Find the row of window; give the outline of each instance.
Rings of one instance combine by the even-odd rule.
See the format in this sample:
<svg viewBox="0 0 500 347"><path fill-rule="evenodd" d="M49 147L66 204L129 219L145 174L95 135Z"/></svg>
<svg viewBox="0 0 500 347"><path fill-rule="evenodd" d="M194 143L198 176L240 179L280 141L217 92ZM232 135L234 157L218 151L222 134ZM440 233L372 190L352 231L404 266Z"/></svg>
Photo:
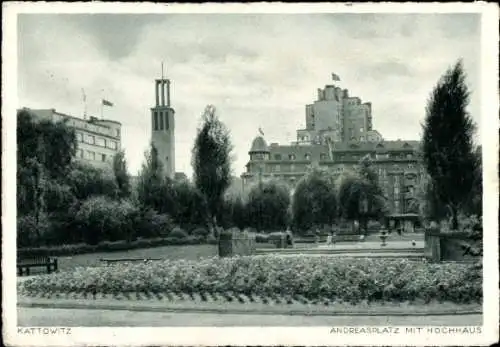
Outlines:
<svg viewBox="0 0 500 347"><path fill-rule="evenodd" d="M112 160L113 156L102 153L91 151L86 150L78 149L76 154L78 158L86 159L86 160L106 162L108 160Z"/></svg>
<svg viewBox="0 0 500 347"><path fill-rule="evenodd" d="M168 112L166 111L154 111L153 114L153 129L156 130L168 130L169 128L169 123Z"/></svg>
<svg viewBox="0 0 500 347"><path fill-rule="evenodd" d="M347 157L349 159L353 160L357 160L361 159L361 155L354 154L352 155ZM389 156L385 154L381 155L382 154L377 154L376 157L378 159L389 159ZM273 158L275 159L273 160L283 160L283 158L281 154L274 154ZM329 156L325 153L321 153L320 156L320 160L327 160ZM288 160L296 160L296 155L294 154L288 154ZM308 153L304 155L304 159L306 160L310 160L312 156ZM346 160L346 159L346 155L341 155L337 158L341 161ZM412 155L407 153L406 158L411 160L412 156ZM411 163L408 167L408 168L412 168L414 167ZM399 158L404 158L404 156L400 154ZM390 158L395 158L394 156Z"/></svg>
<svg viewBox="0 0 500 347"><path fill-rule="evenodd" d="M59 120L68 119L68 125L73 127L82 129L86 129L93 132L100 133L106 135L120 137L120 129L115 129L115 131L107 127L99 125L89 123L88 121L75 119L70 117L64 116L65 115L54 114L54 119Z"/></svg>
<svg viewBox="0 0 500 347"><path fill-rule="evenodd" d="M101 137L97 137L93 135L87 134L83 134L78 132L76 135L77 141L93 145L97 145L103 147L109 148L115 150L117 149L117 142L113 140L106 139Z"/></svg>

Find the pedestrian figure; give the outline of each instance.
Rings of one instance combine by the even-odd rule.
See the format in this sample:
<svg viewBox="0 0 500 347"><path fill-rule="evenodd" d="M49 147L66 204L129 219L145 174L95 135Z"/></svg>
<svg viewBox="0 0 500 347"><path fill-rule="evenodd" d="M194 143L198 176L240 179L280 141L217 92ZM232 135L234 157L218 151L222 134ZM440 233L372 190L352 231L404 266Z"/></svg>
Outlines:
<svg viewBox="0 0 500 347"><path fill-rule="evenodd" d="M320 232L318 228L316 230L315 236L315 240L316 244L319 244L320 240Z"/></svg>

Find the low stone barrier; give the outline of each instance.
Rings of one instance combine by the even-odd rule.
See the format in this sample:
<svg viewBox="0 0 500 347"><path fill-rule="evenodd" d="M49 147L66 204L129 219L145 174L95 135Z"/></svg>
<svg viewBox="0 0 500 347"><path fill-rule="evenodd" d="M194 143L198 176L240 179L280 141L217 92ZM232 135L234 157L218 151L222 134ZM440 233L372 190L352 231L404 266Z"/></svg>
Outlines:
<svg viewBox="0 0 500 347"><path fill-rule="evenodd" d="M221 257L242 256L246 256L254 254L256 249L255 235L246 232L242 232L238 230L234 230L230 232L224 232L220 234L218 246L219 250L219 256Z"/></svg>
<svg viewBox="0 0 500 347"><path fill-rule="evenodd" d="M441 232L437 229L428 229L425 233L424 255L428 259L435 262L446 261L472 261L478 258L466 253L466 247L470 242L468 233L462 232L447 232L445 233Z"/></svg>

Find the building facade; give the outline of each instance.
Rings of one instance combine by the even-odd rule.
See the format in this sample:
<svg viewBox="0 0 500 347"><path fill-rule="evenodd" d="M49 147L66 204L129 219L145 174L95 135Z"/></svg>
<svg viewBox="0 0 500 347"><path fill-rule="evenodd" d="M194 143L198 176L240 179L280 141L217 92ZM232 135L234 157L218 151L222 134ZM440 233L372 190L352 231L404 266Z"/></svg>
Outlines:
<svg viewBox="0 0 500 347"><path fill-rule="evenodd" d="M151 110L151 143L154 145L158 152L158 157L162 164L164 169L165 175L171 178L175 178L175 112L170 103L170 79L161 79L155 80L155 96L156 104Z"/></svg>
<svg viewBox="0 0 500 347"><path fill-rule="evenodd" d="M87 163L93 166L101 168L111 168L114 156L121 150L121 123L112 120L100 119L91 116L89 119L84 119L58 112L54 109L34 109L24 108L32 113L35 118L41 120L43 119L55 122L67 120L67 125L75 129L77 144L76 160Z"/></svg>
<svg viewBox="0 0 500 347"><path fill-rule="evenodd" d="M412 212L415 190L423 175L423 169L420 151L420 143L416 141L385 141L379 132L373 129L371 109L371 103L362 103L358 97L348 97L348 91L334 86L328 86L318 90L318 100L306 107L306 127L297 131L297 140L289 145L281 145L277 143L268 144L262 136L258 136L253 140L249 153L250 159L246 166L246 171L241 176L245 189L262 180L273 178L281 180L289 184L292 190L301 177L311 168L317 167L326 169L338 177L345 171L356 169L362 157L369 156L373 164L373 169L377 172L380 185L387 199L391 213L399 214Z"/></svg>

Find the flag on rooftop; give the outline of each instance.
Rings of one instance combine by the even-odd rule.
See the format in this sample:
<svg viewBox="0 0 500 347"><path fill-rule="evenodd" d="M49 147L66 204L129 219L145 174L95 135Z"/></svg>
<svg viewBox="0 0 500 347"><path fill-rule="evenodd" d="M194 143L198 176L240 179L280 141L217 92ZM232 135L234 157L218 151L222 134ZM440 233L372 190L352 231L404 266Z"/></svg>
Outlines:
<svg viewBox="0 0 500 347"><path fill-rule="evenodd" d="M332 80L335 81L340 81L340 77L338 75L334 73L332 73Z"/></svg>
<svg viewBox="0 0 500 347"><path fill-rule="evenodd" d="M259 129L258 129L260 134L263 136L264 136L264 133L261 127L259 127Z"/></svg>
<svg viewBox="0 0 500 347"><path fill-rule="evenodd" d="M103 106L107 106L111 107L115 105L111 102L105 99L102 99L102 104Z"/></svg>

